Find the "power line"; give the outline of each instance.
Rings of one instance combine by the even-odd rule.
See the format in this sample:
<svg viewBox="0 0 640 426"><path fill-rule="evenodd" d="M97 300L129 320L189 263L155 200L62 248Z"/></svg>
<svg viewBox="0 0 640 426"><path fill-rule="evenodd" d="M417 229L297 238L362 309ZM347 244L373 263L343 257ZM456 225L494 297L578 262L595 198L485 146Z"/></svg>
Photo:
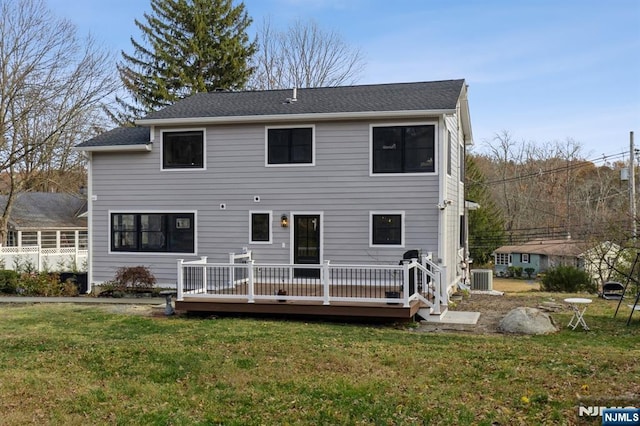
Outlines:
<svg viewBox="0 0 640 426"><path fill-rule="evenodd" d="M591 160L574 160L574 163L547 170L540 169L539 171L530 173L525 175L518 176L486 182L480 182L476 181L473 183L488 185L499 183L507 183L538 176L544 176L544 175L570 171L581 168L594 165L597 161L603 161L612 160L625 155L628 154L628 150L620 153L614 154Z"/></svg>

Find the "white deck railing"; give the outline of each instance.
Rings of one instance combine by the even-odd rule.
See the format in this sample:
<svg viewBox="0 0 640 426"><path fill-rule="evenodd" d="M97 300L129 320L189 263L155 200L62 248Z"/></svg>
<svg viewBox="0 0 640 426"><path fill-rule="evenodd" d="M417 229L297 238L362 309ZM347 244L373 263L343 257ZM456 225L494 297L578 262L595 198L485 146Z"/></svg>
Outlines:
<svg viewBox="0 0 640 426"><path fill-rule="evenodd" d="M416 258L398 265L360 265L332 264L329 260L319 265L285 264L259 264L251 259L251 252L240 255L230 254L230 263L208 263L206 257L193 261L178 260L177 300L182 301L186 296L195 298L214 299L246 300L249 304L259 301L307 301L320 302L329 306L332 302L401 304L405 307L409 307L412 300L419 299L438 313L443 300L441 284L441 270L425 256L420 264Z"/></svg>

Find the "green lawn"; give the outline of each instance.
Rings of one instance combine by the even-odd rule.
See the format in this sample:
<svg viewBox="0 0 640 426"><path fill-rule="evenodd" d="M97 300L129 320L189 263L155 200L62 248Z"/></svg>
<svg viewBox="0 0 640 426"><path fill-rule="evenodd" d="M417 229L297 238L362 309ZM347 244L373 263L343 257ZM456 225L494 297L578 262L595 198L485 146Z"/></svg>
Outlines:
<svg viewBox="0 0 640 426"><path fill-rule="evenodd" d="M231 318L219 319L146 317L109 313L97 307L74 305L0 305L0 425L42 424L177 424L270 425L274 424L379 425L448 424L576 424L579 398L593 401L640 394L640 322L636 316L630 326L625 326L628 310L613 320L614 303L595 299L586 316L592 332L564 330L555 335L536 337L417 332L409 327ZM569 312L553 315L560 324L567 323ZM594 418L590 424L601 424Z"/></svg>

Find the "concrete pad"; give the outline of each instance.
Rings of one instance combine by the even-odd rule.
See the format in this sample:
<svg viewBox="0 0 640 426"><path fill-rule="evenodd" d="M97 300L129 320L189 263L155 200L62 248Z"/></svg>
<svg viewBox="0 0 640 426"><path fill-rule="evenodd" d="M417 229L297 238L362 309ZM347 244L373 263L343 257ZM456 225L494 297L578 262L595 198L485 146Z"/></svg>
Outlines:
<svg viewBox="0 0 640 426"><path fill-rule="evenodd" d="M472 325L476 324L480 316L480 312L451 311L449 310L440 316L432 315L427 319L425 321L428 323L455 324Z"/></svg>

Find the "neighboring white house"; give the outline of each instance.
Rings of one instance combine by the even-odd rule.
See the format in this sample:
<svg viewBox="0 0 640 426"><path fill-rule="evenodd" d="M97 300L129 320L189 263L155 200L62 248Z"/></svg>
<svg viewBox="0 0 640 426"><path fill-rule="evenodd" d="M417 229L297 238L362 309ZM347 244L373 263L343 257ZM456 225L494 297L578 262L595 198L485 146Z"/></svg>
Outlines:
<svg viewBox="0 0 640 426"><path fill-rule="evenodd" d="M161 285L176 285L176 260L207 256L210 262L228 262L230 253L250 250L256 262L312 265L324 263L397 265L405 252L415 249L432 257L443 270L448 289L457 284L463 272L464 185L463 178L465 147L473 143L465 80L442 81L285 90L199 93L136 121L137 128L117 128L77 146L89 159L90 283L100 283L111 279L119 266L149 265Z"/></svg>
<svg viewBox="0 0 640 426"><path fill-rule="evenodd" d="M0 265L3 269L65 271L76 271L85 269L87 261L87 202L85 197L73 194L28 192L18 194L15 199L9 216L7 233L7 244L0 247ZM8 197L0 195L0 208L4 211Z"/></svg>

